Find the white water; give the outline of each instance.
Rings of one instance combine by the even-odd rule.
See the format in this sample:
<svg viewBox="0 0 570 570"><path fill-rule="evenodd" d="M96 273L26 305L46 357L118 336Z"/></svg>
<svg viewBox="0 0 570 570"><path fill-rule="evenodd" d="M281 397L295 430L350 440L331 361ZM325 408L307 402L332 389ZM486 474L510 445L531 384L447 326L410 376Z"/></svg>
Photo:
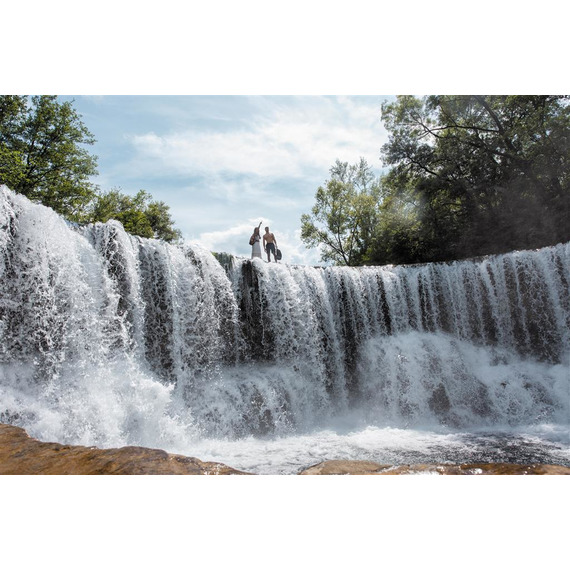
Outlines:
<svg viewBox="0 0 570 570"><path fill-rule="evenodd" d="M193 246L178 247L127 235L116 221L75 230L49 209L34 204L2 187L0 197L0 420L25 427L32 436L45 440L104 447L142 445L212 460L260 473L291 473L324 459L349 458L394 463L480 459L516 461L522 459L570 465L570 244L450 264L355 269L298 267L237 259L228 275L211 254Z"/></svg>

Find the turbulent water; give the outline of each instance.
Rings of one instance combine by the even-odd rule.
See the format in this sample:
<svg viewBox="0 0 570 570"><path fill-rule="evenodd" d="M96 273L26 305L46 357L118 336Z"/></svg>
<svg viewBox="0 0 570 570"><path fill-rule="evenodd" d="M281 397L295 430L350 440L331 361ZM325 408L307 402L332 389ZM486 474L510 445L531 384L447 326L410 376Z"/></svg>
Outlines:
<svg viewBox="0 0 570 570"><path fill-rule="evenodd" d="M174 247L159 241L129 236L118 222L74 228L49 209L35 204L3 187L0 191L0 421L25 427L32 436L49 441L105 447L140 445L222 462L257 473L290 473L327 458L370 459L385 463L500 461L570 464L570 244L446 264L364 268L316 268L234 259L223 267L211 253L194 246Z"/></svg>

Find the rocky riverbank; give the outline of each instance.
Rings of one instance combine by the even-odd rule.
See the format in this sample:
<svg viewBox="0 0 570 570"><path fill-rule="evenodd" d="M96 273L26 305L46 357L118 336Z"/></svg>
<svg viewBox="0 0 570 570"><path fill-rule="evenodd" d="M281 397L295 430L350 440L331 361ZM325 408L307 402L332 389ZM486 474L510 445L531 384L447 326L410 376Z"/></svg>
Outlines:
<svg viewBox="0 0 570 570"><path fill-rule="evenodd" d="M474 464L447 464L385 465L367 461L351 461L333 460L323 462L302 471L300 475L407 475L420 474L443 475L544 475L548 474L561 475L570 475L570 468L557 465L543 465L539 464L527 465L500 463Z"/></svg>
<svg viewBox="0 0 570 570"><path fill-rule="evenodd" d="M247 474L220 463L204 462L192 457L170 454L162 450L131 446L112 449L100 449L93 447L75 446L41 442L32 438L21 428L0 423L0 474L26 475L30 474L77 475L118 474L140 475L145 474L232 475Z"/></svg>
<svg viewBox="0 0 570 570"><path fill-rule="evenodd" d="M131 446L113 449L100 449L93 447L76 446L42 442L30 437L22 428L0 423L0 474L25 475L31 474L80 475L112 474L135 475L150 474L227 475L245 475L249 474L220 463L202 461L196 458L167 453L162 450ZM370 461L330 460L301 470L300 475L391 475L414 474L453 475L541 475L545 474L570 475L570 468L557 465L524 465L500 463L485 464L439 465L383 465Z"/></svg>

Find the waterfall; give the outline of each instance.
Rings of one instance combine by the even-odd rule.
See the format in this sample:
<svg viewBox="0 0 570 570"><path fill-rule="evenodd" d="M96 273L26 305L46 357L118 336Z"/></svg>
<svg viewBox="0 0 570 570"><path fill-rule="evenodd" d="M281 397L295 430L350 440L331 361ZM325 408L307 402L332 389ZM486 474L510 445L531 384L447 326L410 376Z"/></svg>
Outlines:
<svg viewBox="0 0 570 570"><path fill-rule="evenodd" d="M177 450L190 449L194 441L303 435L353 413L372 426L444 426L456 428L570 423L570 244L449 263L357 268L292 266L238 258L222 266L211 253L196 246L176 246L127 234L117 221L74 228L51 210L1 187L0 192L0 421L24 426L33 436L68 443L103 446L142 445Z"/></svg>

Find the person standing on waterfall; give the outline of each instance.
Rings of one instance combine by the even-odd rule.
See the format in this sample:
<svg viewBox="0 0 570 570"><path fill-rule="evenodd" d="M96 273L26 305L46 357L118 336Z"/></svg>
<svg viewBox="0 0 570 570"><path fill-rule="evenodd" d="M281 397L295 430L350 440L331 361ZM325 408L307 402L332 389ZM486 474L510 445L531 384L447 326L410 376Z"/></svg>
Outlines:
<svg viewBox="0 0 570 570"><path fill-rule="evenodd" d="M261 248L261 243L260 245L261 238L259 229L262 223L260 220L259 226L254 228L252 236L250 238L249 242L252 247L252 250L251 259L255 257L262 259Z"/></svg>
<svg viewBox="0 0 570 570"><path fill-rule="evenodd" d="M270 262L270 256L271 252L273 253L274 261L277 262L276 253L277 242L274 234L269 231L269 227L265 227L265 233L263 237L263 243L264 249L267 254L267 261Z"/></svg>

